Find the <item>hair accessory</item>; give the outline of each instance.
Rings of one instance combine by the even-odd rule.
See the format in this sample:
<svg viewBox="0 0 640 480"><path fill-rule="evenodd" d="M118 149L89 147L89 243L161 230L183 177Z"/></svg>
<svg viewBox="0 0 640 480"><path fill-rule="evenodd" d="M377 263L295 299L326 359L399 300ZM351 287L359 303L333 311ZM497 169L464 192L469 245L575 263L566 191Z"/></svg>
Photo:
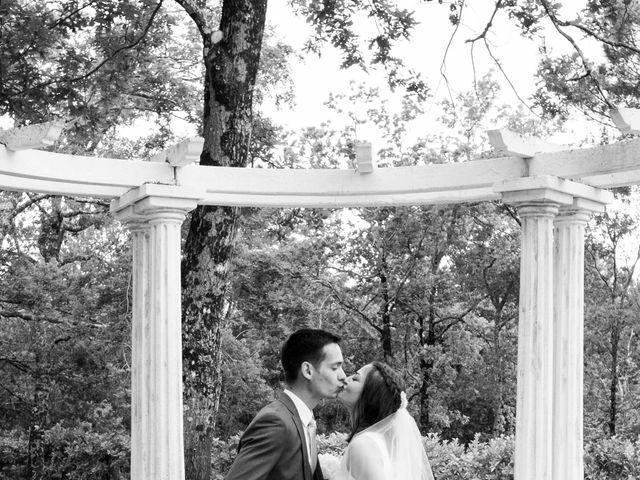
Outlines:
<svg viewBox="0 0 640 480"><path fill-rule="evenodd" d="M406 394L403 390L400 394L401 401L400 408L402 408L406 409L408 405L408 402Z"/></svg>

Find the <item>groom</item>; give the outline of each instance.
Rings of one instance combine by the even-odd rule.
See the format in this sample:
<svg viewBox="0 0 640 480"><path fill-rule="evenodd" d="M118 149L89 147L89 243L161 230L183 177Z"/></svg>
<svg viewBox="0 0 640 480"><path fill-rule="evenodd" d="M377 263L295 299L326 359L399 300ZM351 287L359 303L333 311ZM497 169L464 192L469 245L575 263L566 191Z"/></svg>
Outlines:
<svg viewBox="0 0 640 480"><path fill-rule="evenodd" d="M323 480L322 471L318 463L315 433L315 423L312 410L323 399L336 397L348 382L342 367L343 359L339 344L340 338L326 331L314 329L304 329L294 332L285 342L281 351L281 359L287 387L275 400L263 408L250 423L240 440L237 456L225 480Z"/></svg>

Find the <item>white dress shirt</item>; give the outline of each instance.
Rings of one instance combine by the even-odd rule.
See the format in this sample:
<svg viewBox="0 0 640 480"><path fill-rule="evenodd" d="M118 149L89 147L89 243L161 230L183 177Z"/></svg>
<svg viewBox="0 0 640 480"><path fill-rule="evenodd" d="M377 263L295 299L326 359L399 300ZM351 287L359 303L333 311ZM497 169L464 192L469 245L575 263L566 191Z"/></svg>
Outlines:
<svg viewBox="0 0 640 480"><path fill-rule="evenodd" d="M309 432L308 427L309 422L314 419L313 413L311 409L294 393L288 389L284 389L284 393L289 396L293 402L296 408L305 432L305 440L308 456L310 458L310 436ZM309 458L310 467L312 465L313 459Z"/></svg>

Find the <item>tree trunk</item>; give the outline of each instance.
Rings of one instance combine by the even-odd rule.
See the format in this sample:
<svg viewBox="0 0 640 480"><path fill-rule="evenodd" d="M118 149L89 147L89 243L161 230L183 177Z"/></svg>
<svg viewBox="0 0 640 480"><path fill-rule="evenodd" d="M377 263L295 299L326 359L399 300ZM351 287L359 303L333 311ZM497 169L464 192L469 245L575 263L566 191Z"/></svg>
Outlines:
<svg viewBox="0 0 640 480"><path fill-rule="evenodd" d="M381 308L381 313L382 327L380 333L382 348L385 362L390 363L393 357L391 322L391 311L392 309L389 292L388 278L386 273L387 269L386 259L383 255L381 270L379 272L380 288L383 301Z"/></svg>
<svg viewBox="0 0 640 480"><path fill-rule="evenodd" d="M32 370L33 392L33 396L28 434L26 478L30 479L41 478L41 474L42 466L45 464L43 438L44 432L47 426L48 395L41 378L41 361L39 353L35 354L35 363ZM39 331L36 326L36 331Z"/></svg>
<svg viewBox="0 0 640 480"><path fill-rule="evenodd" d="M494 415L494 419L492 431L495 436L499 436L505 434L506 430L506 424L503 410L504 402L504 372L502 346L500 339L500 333L502 321L500 313L497 313L494 318L493 337L493 347L496 357L492 370L493 378L493 384L496 390L493 392L492 407Z"/></svg>
<svg viewBox="0 0 640 480"><path fill-rule="evenodd" d="M617 324L612 327L610 339L611 339L610 389L609 416L608 426L610 436L616 436L617 406L618 365L619 329Z"/></svg>
<svg viewBox="0 0 640 480"><path fill-rule="evenodd" d="M420 364L421 377L422 381L420 388L420 426L422 431L426 432L430 430L430 417L429 410L430 404L429 391L432 381L432 376L434 364L432 357L432 352L428 353L429 357L426 360L424 350L421 355ZM434 304L437 293L437 287L433 285L430 292L429 301L429 314L425 333L424 318L421 317L420 322L419 338L421 347L430 347L434 346L436 342L435 327L435 308Z"/></svg>
<svg viewBox="0 0 640 480"><path fill-rule="evenodd" d="M221 389L221 331L228 303L226 297L227 273L235 239L238 209L229 207L199 206L191 215L182 266L183 306L183 348L185 415L184 421L185 439L185 470L187 480L211 480L211 447ZM198 24L203 37L205 70L204 117L203 129L204 145L200 165L244 167L249 163L248 155L251 137L253 92L259 63L266 12L266 0L224 0L220 25L222 40L214 45L210 26ZM206 18L189 12L196 23Z"/></svg>
<svg viewBox="0 0 640 480"><path fill-rule="evenodd" d="M60 251L64 237L64 218L62 212L62 197L52 197L50 201L51 205L50 210L45 207L41 209L41 216L40 214L41 226L37 242L39 250L45 262L49 262L53 259L59 259Z"/></svg>

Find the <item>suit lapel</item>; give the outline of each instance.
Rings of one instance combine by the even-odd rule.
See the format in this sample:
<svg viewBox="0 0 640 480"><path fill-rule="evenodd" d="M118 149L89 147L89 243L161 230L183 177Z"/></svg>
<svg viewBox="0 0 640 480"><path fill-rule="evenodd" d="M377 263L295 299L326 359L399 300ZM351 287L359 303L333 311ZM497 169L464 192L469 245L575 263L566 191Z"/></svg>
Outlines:
<svg viewBox="0 0 640 480"><path fill-rule="evenodd" d="M301 449L303 460L303 480L313 480L306 443L305 431L300 419L297 409L289 396L282 392L279 395L278 400L284 404L291 414L298 433L299 438L301 445Z"/></svg>

